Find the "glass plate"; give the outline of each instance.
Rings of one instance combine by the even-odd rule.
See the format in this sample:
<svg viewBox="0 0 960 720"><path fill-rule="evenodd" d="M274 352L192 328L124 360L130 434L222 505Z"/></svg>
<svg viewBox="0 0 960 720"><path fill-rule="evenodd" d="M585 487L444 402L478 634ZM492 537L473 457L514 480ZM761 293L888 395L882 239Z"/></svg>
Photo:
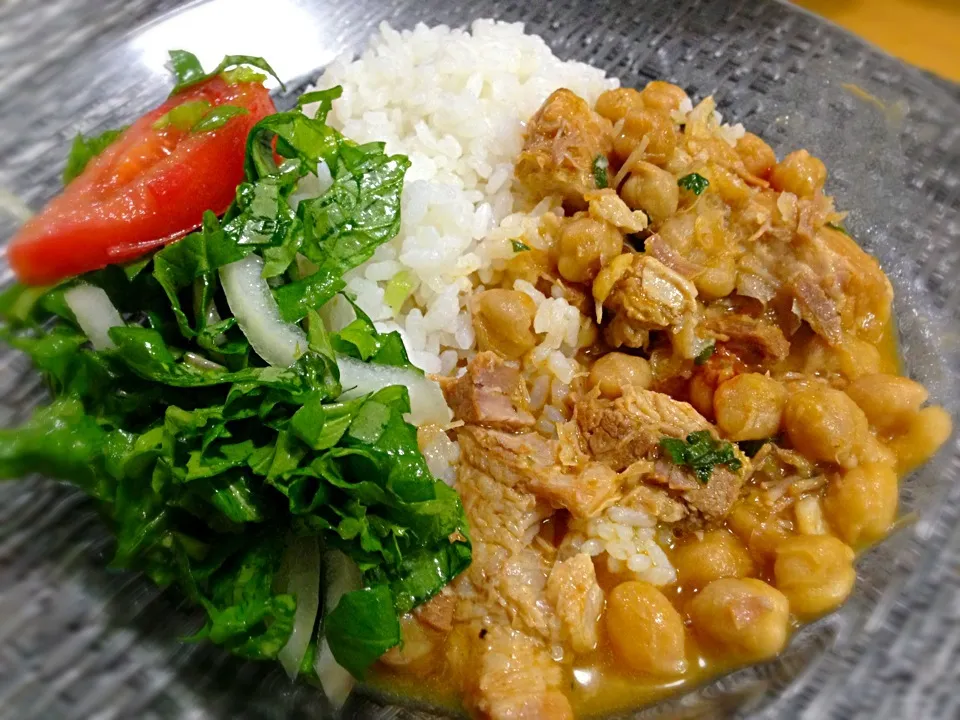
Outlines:
<svg viewBox="0 0 960 720"><path fill-rule="evenodd" d="M881 260L897 291L896 309L907 370L956 416L960 401L955 377L960 363L960 215L960 94L956 86L940 83L804 12L776 2L680 0L673 2L621 2L617 0L494 1L224 0L186 5L170 0L52 0L0 3L0 224L0 240L11 236L19 210L39 208L59 187L59 175L71 136L127 123L167 94L166 49L188 47L212 65L226 52L266 55L294 91L341 51L358 49L382 19L404 29L420 21L461 25L478 16L523 21L562 57L590 61L635 86L657 77L677 82L697 98L713 92L724 115L765 136L779 152L804 146L825 160L831 172L828 188L851 214L847 226ZM63 485L35 477L0 485L0 718L49 720L127 718L316 718L325 713L315 690L290 684L279 668L236 660L208 645L182 645L177 639L196 628L196 617L138 576L107 571L111 543L88 501ZM902 509L911 519L897 535L859 560L856 592L840 611L803 630L777 661L734 673L685 696L639 711L636 717L877 718L960 718L960 612L957 570L960 565L960 461L955 438L938 458L903 483ZM23 358L4 350L0 356L0 423L19 422L43 393ZM367 693L350 701L348 718L426 718L434 715ZM3 261L2 282L11 281Z"/></svg>

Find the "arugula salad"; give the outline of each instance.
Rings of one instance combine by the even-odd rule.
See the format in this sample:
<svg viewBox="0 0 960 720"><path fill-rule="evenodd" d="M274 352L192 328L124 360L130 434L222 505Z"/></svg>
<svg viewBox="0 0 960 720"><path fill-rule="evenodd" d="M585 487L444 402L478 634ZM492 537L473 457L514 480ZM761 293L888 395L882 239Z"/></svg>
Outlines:
<svg viewBox="0 0 960 720"><path fill-rule="evenodd" d="M9 259L21 280L0 298L3 340L29 356L46 381L52 398L22 428L0 431L0 477L15 478L36 472L68 481L94 498L117 541L112 567L141 571L162 587L173 586L205 612L206 622L191 640L209 640L245 658L279 660L289 675L318 679L333 702L343 701L343 689L400 640L399 618L431 597L469 565L472 551L464 511L455 491L431 475L410 421L445 423L450 416L439 389L409 362L398 333L380 333L358 307L355 321L339 332L328 332L318 311L344 287L343 275L397 234L407 157L386 154L383 143L355 144L325 123L340 88L305 94L290 112L277 112L261 82L271 67L260 58L233 55L208 74L192 54L171 52L177 85L168 101L129 127L75 142L65 172L66 190L12 240Z"/></svg>

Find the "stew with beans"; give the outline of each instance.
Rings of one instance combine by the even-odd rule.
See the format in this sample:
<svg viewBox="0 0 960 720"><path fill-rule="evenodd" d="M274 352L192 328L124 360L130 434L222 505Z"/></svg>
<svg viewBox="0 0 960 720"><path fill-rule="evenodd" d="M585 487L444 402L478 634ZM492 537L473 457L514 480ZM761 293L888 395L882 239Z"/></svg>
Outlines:
<svg viewBox="0 0 960 720"><path fill-rule="evenodd" d="M555 210L541 215L533 242L521 244L474 293L471 308L480 354L443 386L458 421L453 431L461 452L457 485L470 522L474 551L473 567L404 622L404 645L383 657L377 681L436 697L461 698L472 714L494 718L565 718L648 702L733 667L771 659L782 651L795 627L840 606L854 588L856 554L886 536L897 518L899 480L932 455L951 433L951 419L941 407L929 404L925 388L901 374L891 313L892 287L877 262L848 235L832 198L825 194L826 166L804 149L780 158L759 136L721 123L711 97L694 107L682 88L658 80L639 90L624 88L604 92L594 106L567 89L554 91L531 120L514 171L531 205L556 197ZM540 378L535 336L548 324L535 299L562 298L580 314L575 373L569 384Z"/></svg>

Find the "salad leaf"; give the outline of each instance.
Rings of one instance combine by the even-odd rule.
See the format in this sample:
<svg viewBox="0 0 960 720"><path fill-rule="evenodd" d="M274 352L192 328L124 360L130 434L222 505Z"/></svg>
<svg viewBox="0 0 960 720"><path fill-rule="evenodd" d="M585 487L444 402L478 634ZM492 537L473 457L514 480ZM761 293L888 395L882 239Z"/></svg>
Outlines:
<svg viewBox="0 0 960 720"><path fill-rule="evenodd" d="M80 175L92 159L96 157L117 140L127 127L122 128L107 130L96 136L85 137L78 133L73 141L62 176L62 180L65 185Z"/></svg>
<svg viewBox="0 0 960 720"><path fill-rule="evenodd" d="M385 652L400 643L400 625L394 610L392 593L385 585L346 593L325 619L324 630L334 656L338 663L360 679L364 677L366 669Z"/></svg>
<svg viewBox="0 0 960 720"><path fill-rule="evenodd" d="M410 362L400 334L396 331L384 334L377 331L371 319L351 298L345 296L352 306L357 318L331 338L331 346L339 354L357 358L365 362L408 368L422 374L422 371Z"/></svg>
<svg viewBox="0 0 960 720"><path fill-rule="evenodd" d="M0 296L0 337L29 356L44 376L54 400L19 429L0 431L0 478L39 472L70 481L94 497L117 538L113 567L143 571L161 586L174 585L206 612L206 624L193 638L213 641L246 658L275 659L291 635L298 598L284 592L282 556L293 537L316 537L324 547L344 552L360 569L364 589L347 595L327 615L322 629L334 657L358 677L382 653L399 642L399 616L434 595L470 564L471 548L464 510L456 493L432 476L417 444L417 430L402 419L411 410L407 388L395 385L364 396L342 401L337 358L412 368L399 333L381 333L356 304L356 319L339 333L327 333L316 310L344 287L343 276L397 234L407 157L386 155L382 143L354 144L324 122L340 88L305 95L295 110L266 117L248 135L244 179L223 216L207 211L198 230L127 267L111 266L50 288L15 287ZM287 322L301 322L310 346L291 367L269 367L252 349L229 311L218 270L253 253L260 255L274 296ZM114 348L94 351L63 298L77 281L103 289L126 323L109 331ZM213 73L206 74L193 54L175 50L171 55L178 91L221 71L238 83L270 67L259 58L229 55ZM300 180L323 164L330 170L334 183L320 196L291 202ZM231 115L198 107L189 119L191 130L214 129ZM314 631L302 667L311 671L320 636ZM315 119L302 113L304 104L320 104Z"/></svg>

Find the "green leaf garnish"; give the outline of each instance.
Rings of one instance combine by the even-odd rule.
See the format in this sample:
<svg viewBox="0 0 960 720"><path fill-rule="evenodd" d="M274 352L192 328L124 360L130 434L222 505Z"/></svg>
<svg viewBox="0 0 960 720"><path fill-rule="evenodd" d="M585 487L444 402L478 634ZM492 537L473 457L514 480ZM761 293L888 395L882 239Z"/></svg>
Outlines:
<svg viewBox="0 0 960 720"><path fill-rule="evenodd" d="M736 473L743 465L736 456L731 443L713 438L708 430L694 432L688 435L685 441L678 438L662 437L659 445L675 465L689 467L694 473L700 484L707 484L716 465L724 465Z"/></svg>
<svg viewBox="0 0 960 720"><path fill-rule="evenodd" d="M85 137L78 133L72 144L62 176L64 186L80 175L92 159L96 157L117 140L127 127L122 128L105 131L99 135L89 137Z"/></svg>
<svg viewBox="0 0 960 720"><path fill-rule="evenodd" d="M514 252L517 253L531 250L529 246L522 242L515 240L511 240L512 247Z"/></svg>
<svg viewBox="0 0 960 720"><path fill-rule="evenodd" d="M206 132L221 128L231 119L238 116L249 114L249 110L245 108L231 105L220 105L213 108L208 112L195 124L191 128L191 132Z"/></svg>
<svg viewBox="0 0 960 720"><path fill-rule="evenodd" d="M826 223L826 226L832 229L842 233L849 237L851 235L846 228L842 224L836 223Z"/></svg>
<svg viewBox="0 0 960 720"><path fill-rule="evenodd" d="M701 195L709 185L709 181L704 177L697 173L692 173L680 178L678 182L679 187L691 191L697 196Z"/></svg>
<svg viewBox="0 0 960 720"><path fill-rule="evenodd" d="M196 100L183 103L173 108L155 121L152 126L156 131L171 127L184 132L192 130L211 109L211 104L205 100Z"/></svg>
<svg viewBox="0 0 960 720"><path fill-rule="evenodd" d="M249 66L263 71L277 80L281 87L285 90L285 85L267 61L263 57L244 55L227 55L216 68L209 73L205 73L201 64L196 56L189 52L181 50L173 50L169 52L170 64L176 80L170 95L174 95L190 87L227 71L245 66ZM245 78L253 78L250 74L237 73L229 78L227 82L239 82L252 81Z"/></svg>
<svg viewBox="0 0 960 720"><path fill-rule="evenodd" d="M694 360L695 365L700 366L704 365L710 358L714 354L716 347L715 343L711 343L702 350L701 352L697 354Z"/></svg>
<svg viewBox="0 0 960 720"><path fill-rule="evenodd" d="M315 119L325 123L327 115L332 108L332 103L342 95L342 86L336 86L325 90L320 90L308 92L301 95L297 102L297 107L302 109L305 105L318 103L318 107L315 113Z"/></svg>
<svg viewBox="0 0 960 720"><path fill-rule="evenodd" d="M605 155L599 153L594 160L592 166L593 174L596 186L599 189L607 188L609 184L608 179L608 173L609 161Z"/></svg>
<svg viewBox="0 0 960 720"><path fill-rule="evenodd" d="M267 75L257 71L250 67L243 65L221 72L221 77L229 84L233 85L248 82L261 83L267 79Z"/></svg>

